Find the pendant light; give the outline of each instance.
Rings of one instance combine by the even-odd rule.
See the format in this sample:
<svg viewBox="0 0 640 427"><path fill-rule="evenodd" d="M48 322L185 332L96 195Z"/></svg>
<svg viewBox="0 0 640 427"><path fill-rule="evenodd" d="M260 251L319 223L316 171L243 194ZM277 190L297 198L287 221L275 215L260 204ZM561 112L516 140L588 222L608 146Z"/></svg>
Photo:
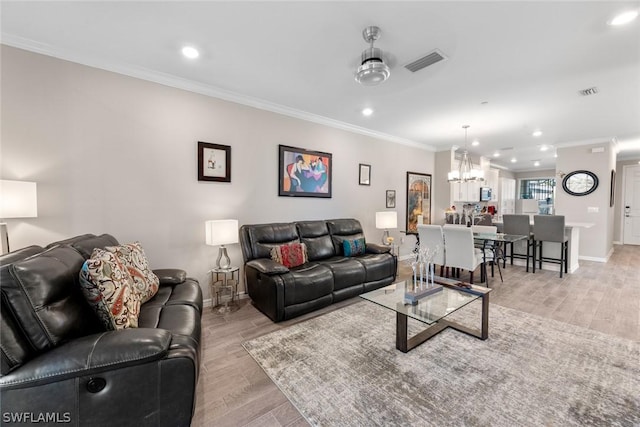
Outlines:
<svg viewBox="0 0 640 427"><path fill-rule="evenodd" d="M464 148L458 169L451 170L448 174L448 181L452 182L484 181L484 174L482 170L476 169L473 166L467 148L467 130L471 126L467 125L462 126L465 131L465 144Z"/></svg>

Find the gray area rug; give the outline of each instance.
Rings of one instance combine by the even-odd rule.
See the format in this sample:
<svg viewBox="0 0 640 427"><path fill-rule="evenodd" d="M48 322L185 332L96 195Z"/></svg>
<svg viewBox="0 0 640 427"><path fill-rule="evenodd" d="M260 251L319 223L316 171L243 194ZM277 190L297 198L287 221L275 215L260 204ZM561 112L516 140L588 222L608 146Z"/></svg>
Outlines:
<svg viewBox="0 0 640 427"><path fill-rule="evenodd" d="M363 301L244 343L245 348L298 409L311 425L326 426L438 426L455 425L478 426L640 426L640 343L619 338L495 305L490 306L489 340L483 341L450 329L443 332L406 354L395 350L395 313L369 302ZM479 303L475 302L450 316L461 323L476 327L480 322ZM425 326L410 320L410 328L414 334Z"/></svg>

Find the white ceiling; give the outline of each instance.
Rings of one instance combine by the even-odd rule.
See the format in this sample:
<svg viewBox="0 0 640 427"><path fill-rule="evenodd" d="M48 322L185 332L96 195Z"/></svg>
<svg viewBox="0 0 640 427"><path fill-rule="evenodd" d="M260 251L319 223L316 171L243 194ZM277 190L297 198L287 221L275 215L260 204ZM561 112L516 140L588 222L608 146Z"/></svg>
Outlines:
<svg viewBox="0 0 640 427"><path fill-rule="evenodd" d="M347 1L247 2L243 1L155 2L1 2L2 43L217 96L409 144L419 144L438 151L464 145L463 125L469 124L469 141L478 138L480 145L469 150L490 157L494 151L512 147L491 163L517 171L534 169L533 160L541 160L541 169L554 168L554 149L541 153L539 145L561 146L618 140L622 157L640 157L640 18L625 27L610 27L606 22L623 10L640 8L640 1L467 1L442 1L382 2ZM383 34L375 46L384 50L392 70L390 79L377 87L364 87L353 81L361 51L368 47L360 33L368 25L379 25ZM449 59L412 74L402 66L438 48ZM202 55L194 61L182 57L179 50L187 44L197 47ZM596 86L600 93L587 97L579 96L578 90ZM360 113L365 106L376 110L369 118ZM535 128L544 131L540 138L531 137ZM513 155L519 162L508 162Z"/></svg>

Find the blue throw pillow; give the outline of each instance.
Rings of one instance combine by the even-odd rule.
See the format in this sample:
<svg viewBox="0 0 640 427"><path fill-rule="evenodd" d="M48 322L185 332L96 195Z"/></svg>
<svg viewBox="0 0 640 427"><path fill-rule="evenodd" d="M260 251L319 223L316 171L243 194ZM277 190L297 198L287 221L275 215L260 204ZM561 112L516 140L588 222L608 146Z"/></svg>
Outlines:
<svg viewBox="0 0 640 427"><path fill-rule="evenodd" d="M365 253L366 246L364 238L360 238L356 239L344 239L343 244L344 255L347 257L361 255Z"/></svg>

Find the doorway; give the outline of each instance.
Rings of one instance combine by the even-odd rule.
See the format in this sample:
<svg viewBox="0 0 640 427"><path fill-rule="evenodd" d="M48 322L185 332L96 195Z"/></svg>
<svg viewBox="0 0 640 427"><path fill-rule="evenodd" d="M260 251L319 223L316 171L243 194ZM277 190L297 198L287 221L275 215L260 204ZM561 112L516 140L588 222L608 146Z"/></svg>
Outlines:
<svg viewBox="0 0 640 427"><path fill-rule="evenodd" d="M623 244L640 245L640 164L636 165L627 165L623 166L623 182L624 182L622 206L623 216Z"/></svg>

